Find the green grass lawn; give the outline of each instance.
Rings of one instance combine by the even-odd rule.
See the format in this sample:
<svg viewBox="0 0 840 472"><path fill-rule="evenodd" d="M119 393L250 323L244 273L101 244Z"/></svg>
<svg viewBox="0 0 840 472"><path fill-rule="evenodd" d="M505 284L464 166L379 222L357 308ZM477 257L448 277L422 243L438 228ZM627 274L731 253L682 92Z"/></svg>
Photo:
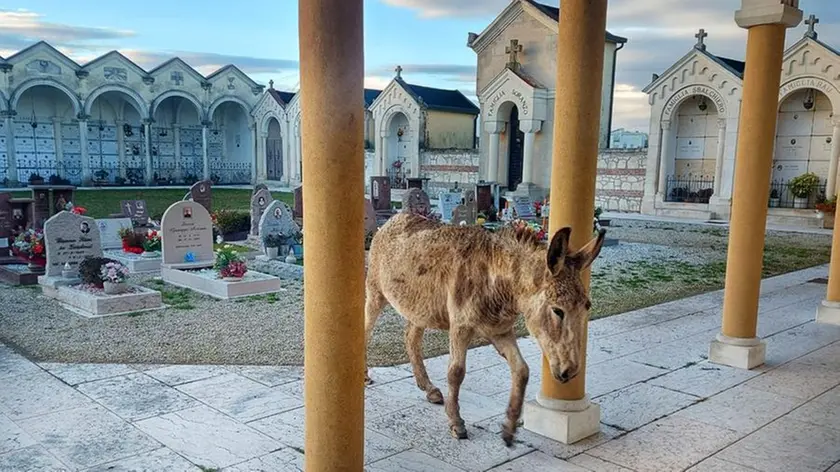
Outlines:
<svg viewBox="0 0 840 472"><path fill-rule="evenodd" d="M87 216L95 218L105 218L112 214L120 213L120 200L146 200L149 215L154 219L159 220L167 208L175 202L182 200L189 189L185 187L181 189L161 189L151 188L134 190L114 189L77 190L74 204L88 209ZM248 189L235 189L213 188L213 210L224 209L230 209L249 210L252 191ZM293 206L293 193L273 192L273 197ZM30 190L12 192L13 198L28 198L31 194Z"/></svg>

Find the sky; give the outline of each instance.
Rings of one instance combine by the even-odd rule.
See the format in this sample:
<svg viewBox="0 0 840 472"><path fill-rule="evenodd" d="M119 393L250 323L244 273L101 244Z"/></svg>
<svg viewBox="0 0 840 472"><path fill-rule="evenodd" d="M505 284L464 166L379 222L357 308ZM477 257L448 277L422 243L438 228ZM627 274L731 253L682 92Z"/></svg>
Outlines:
<svg viewBox="0 0 840 472"><path fill-rule="evenodd" d="M0 5L0 54L4 57L43 39L82 64L115 48L148 70L176 55L205 75L231 62L262 85L274 80L275 89L296 92L299 88L298 2L294 0L250 0L244 3L210 0L204 2L149 0L131 3L97 0L76 1L71 8L66 0L8 0ZM466 46L468 32L481 32L511 0L365 0L365 87L382 89L393 78L396 65L401 65L403 78L411 83L448 89L458 89L475 101L476 54ZM709 53L744 60L747 32L734 24L734 11L741 6L738 0L609 0L607 30L628 39L627 45L618 53L613 126L648 132L650 112L646 94L641 92L655 72L660 74L694 47L696 30L704 28L709 36L705 39ZM840 51L840 0L801 0L800 7L807 15L817 14L819 39ZM787 46L801 38L806 28L804 24L787 31ZM557 6L557 0L542 0L547 4Z"/></svg>

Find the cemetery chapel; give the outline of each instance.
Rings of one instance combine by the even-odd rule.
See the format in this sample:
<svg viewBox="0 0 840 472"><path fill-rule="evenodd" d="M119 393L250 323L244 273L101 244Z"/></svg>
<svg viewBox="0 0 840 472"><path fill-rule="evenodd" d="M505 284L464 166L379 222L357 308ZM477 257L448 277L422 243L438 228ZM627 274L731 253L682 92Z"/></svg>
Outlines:
<svg viewBox="0 0 840 472"><path fill-rule="evenodd" d="M651 215L728 220L732 195L744 68L744 62L712 54L705 43L708 33L700 28L695 46L660 75L654 74L652 81L645 89L651 106L649 142L642 213ZM813 203L820 194L834 195L837 189L838 159L840 155L840 52L819 39L816 29L819 19L812 15L804 21L805 33L784 52L778 96L778 111L768 213L769 223L807 225L820 216L813 210ZM789 180L809 172L816 174L821 183L809 198L808 210L794 210L774 203L774 198L793 201L788 185Z"/></svg>
<svg viewBox="0 0 840 472"><path fill-rule="evenodd" d="M537 198L543 197L550 187L554 104L559 9L529 0L514 0L480 34L469 33L467 45L477 54L477 79L476 88L481 112L479 179L500 184L501 190ZM612 113L615 70L617 53L628 41L624 38L606 33L605 42L599 145L602 149L608 147Z"/></svg>

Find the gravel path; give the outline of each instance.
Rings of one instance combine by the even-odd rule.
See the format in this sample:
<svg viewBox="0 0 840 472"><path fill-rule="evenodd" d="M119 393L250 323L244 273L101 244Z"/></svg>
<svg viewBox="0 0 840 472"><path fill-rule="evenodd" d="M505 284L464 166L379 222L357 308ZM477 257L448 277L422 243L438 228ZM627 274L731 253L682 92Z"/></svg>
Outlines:
<svg viewBox="0 0 840 472"><path fill-rule="evenodd" d="M74 362L301 365L303 360L303 285L300 280L282 279L282 293L226 302L168 285L147 276L134 281L164 292L165 301L175 307L139 315L88 319L64 309L55 301L42 296L38 287L1 287L0 292L0 340L17 347L36 361ZM607 236L620 238L620 245L605 248L593 267L593 317L606 316L722 287L727 233L725 228L614 219ZM768 233L766 244L771 263L779 265L777 271L785 272L828 262L831 236L782 233ZM407 362L404 346L402 318L389 308L378 321L368 353L370 365L386 365ZM424 347L426 357L448 352L448 338L445 332L426 332ZM268 264L261 264L258 268L271 272Z"/></svg>

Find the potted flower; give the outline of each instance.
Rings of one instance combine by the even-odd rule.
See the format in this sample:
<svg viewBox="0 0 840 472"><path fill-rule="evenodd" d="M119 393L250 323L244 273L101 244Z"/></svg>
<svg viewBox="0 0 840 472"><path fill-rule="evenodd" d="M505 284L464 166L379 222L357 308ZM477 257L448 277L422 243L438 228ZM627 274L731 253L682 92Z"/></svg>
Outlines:
<svg viewBox="0 0 840 472"><path fill-rule="evenodd" d="M65 210L77 215L81 216L86 214L87 212L86 208L80 206L76 206L71 202L69 202L65 204Z"/></svg>
<svg viewBox="0 0 840 472"><path fill-rule="evenodd" d="M142 255L146 257L156 257L160 254L162 244L160 234L157 230L149 230L146 234L143 242L143 246L144 252Z"/></svg>
<svg viewBox="0 0 840 472"><path fill-rule="evenodd" d="M777 188L773 188L770 192L769 203L769 207L774 208L778 207L780 202L779 192Z"/></svg>
<svg viewBox="0 0 840 472"><path fill-rule="evenodd" d="M100 278L102 281L104 290L106 294L113 295L124 293L127 290L128 286L126 282L129 276L129 271L127 267L120 263L115 261L111 261L102 265L100 269Z"/></svg>
<svg viewBox="0 0 840 472"><path fill-rule="evenodd" d="M43 177L39 174L36 172L32 172L34 173L31 173L28 179L30 185L43 185L45 181Z"/></svg>
<svg viewBox="0 0 840 472"><path fill-rule="evenodd" d="M794 196L794 208L801 209L807 208L809 198L816 189L819 184L819 177L811 171L793 178L788 182L788 186L792 195Z"/></svg>
<svg viewBox="0 0 840 472"><path fill-rule="evenodd" d="M211 217L215 227L218 229L218 233L222 235L225 241L239 241L247 239L251 227L250 214L248 211L239 211L223 209L214 213Z"/></svg>
<svg viewBox="0 0 840 472"><path fill-rule="evenodd" d="M144 253L145 236L137 233L131 228L124 227L119 229L118 233L121 239L123 251L128 253L140 255Z"/></svg>
<svg viewBox="0 0 840 472"><path fill-rule="evenodd" d="M229 245L225 245L215 251L216 256L215 261L214 268L219 274L223 280L240 280L247 273L247 268L244 261L236 249Z"/></svg>
<svg viewBox="0 0 840 472"><path fill-rule="evenodd" d="M486 222L487 221L487 217L483 212L479 212L477 215L476 220L476 224L479 225L483 226Z"/></svg>
<svg viewBox="0 0 840 472"><path fill-rule="evenodd" d="M15 239L13 246L13 253L17 256L27 261L29 270L33 272L39 272L43 271L46 264L46 249L43 231L29 228L25 231L20 233Z"/></svg>
<svg viewBox="0 0 840 472"><path fill-rule="evenodd" d="M270 259L275 259L279 256L280 249L284 244L285 238L280 235L276 233L271 233L263 236L263 243L265 248L266 256Z"/></svg>
<svg viewBox="0 0 840 472"><path fill-rule="evenodd" d="M828 199L823 198L820 202L816 204L816 209L822 214L823 220L823 227L827 229L831 229L834 227L834 223L836 208L836 196L833 196Z"/></svg>

